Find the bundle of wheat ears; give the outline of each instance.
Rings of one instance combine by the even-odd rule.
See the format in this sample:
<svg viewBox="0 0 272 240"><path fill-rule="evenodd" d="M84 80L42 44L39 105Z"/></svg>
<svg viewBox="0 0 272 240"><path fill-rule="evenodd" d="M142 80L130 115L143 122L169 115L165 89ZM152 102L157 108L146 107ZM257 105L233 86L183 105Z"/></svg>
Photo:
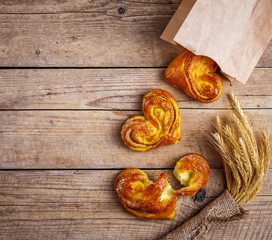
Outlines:
<svg viewBox="0 0 272 240"><path fill-rule="evenodd" d="M234 112L228 120L228 121L224 126L218 116L217 117L215 123L216 132L211 134L211 141L213 145L222 157L224 166L228 190L236 201L236 203L247 202L253 199L261 189L265 173L266 173L269 167L270 159L270 148L269 139L267 133L263 130L261 142L258 145L252 128L247 117L240 106L239 102L232 92L229 97L234 110Z"/></svg>
<svg viewBox="0 0 272 240"><path fill-rule="evenodd" d="M220 196L203 209L200 213L186 222L181 226L163 238L163 240L194 239L205 239L208 233L218 225L228 221L239 219L243 217L245 212L241 207L239 203L251 201L260 190L262 186L264 177L269 167L270 159L270 147L268 135L265 131L262 134L262 139L257 143L252 127L247 117L244 113L236 97L231 93L229 97L234 111L225 124L217 116L214 124L216 132L210 133L210 139L212 144L222 157L225 173L227 185L227 190Z"/></svg>

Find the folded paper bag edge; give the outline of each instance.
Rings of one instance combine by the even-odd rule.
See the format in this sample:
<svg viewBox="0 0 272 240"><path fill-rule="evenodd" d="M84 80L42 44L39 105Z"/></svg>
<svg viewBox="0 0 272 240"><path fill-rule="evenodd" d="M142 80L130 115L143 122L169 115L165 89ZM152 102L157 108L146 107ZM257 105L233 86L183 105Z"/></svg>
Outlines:
<svg viewBox="0 0 272 240"><path fill-rule="evenodd" d="M194 5L197 0L183 0L179 6L163 32L160 37L163 40L170 43L175 46L177 46L173 39L182 25L186 18L188 16Z"/></svg>
<svg viewBox="0 0 272 240"><path fill-rule="evenodd" d="M208 235L210 231L220 224L229 221L236 220L244 218L246 211L237 205L228 190L225 190L220 196L210 203L204 208L195 216L187 221L181 226L169 233L164 237L160 240L170 240L191 239L204 239Z"/></svg>

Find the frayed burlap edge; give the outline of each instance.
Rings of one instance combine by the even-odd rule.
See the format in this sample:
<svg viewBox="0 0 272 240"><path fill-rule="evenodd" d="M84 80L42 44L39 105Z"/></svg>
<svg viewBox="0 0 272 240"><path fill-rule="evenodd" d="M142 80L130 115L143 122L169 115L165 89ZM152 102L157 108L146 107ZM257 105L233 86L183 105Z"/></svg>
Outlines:
<svg viewBox="0 0 272 240"><path fill-rule="evenodd" d="M189 240L193 239L197 240L201 239L205 239L209 233L213 229L218 225L229 221L241 219L245 215L246 211L244 210L236 204L234 199L230 194L228 190L225 190L222 195L221 195L216 199L209 204L199 213L194 217L184 223L184 224L168 234L160 240Z"/></svg>

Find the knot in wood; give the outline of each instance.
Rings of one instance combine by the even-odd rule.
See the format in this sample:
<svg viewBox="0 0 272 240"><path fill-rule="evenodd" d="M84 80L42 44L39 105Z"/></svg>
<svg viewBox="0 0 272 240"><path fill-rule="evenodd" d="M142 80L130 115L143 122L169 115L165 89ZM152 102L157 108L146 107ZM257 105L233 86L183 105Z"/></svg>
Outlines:
<svg viewBox="0 0 272 240"><path fill-rule="evenodd" d="M118 10L119 15L120 14L124 14L126 11L127 10L123 7L119 7Z"/></svg>

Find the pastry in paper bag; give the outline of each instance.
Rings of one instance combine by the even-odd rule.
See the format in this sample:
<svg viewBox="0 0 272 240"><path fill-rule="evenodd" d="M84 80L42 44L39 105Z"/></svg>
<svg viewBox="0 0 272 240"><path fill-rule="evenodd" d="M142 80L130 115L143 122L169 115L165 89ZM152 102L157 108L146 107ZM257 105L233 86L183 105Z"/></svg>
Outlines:
<svg viewBox="0 0 272 240"><path fill-rule="evenodd" d="M179 7L161 36L162 39L179 47L188 49L197 55L203 55L212 58L219 66L222 72L227 78L231 80L235 79L243 83L247 81L268 44L272 36L272 19L271 15L272 9L272 0L243 0L239 1L233 0L203 0L199 1L193 0L183 0Z"/></svg>

